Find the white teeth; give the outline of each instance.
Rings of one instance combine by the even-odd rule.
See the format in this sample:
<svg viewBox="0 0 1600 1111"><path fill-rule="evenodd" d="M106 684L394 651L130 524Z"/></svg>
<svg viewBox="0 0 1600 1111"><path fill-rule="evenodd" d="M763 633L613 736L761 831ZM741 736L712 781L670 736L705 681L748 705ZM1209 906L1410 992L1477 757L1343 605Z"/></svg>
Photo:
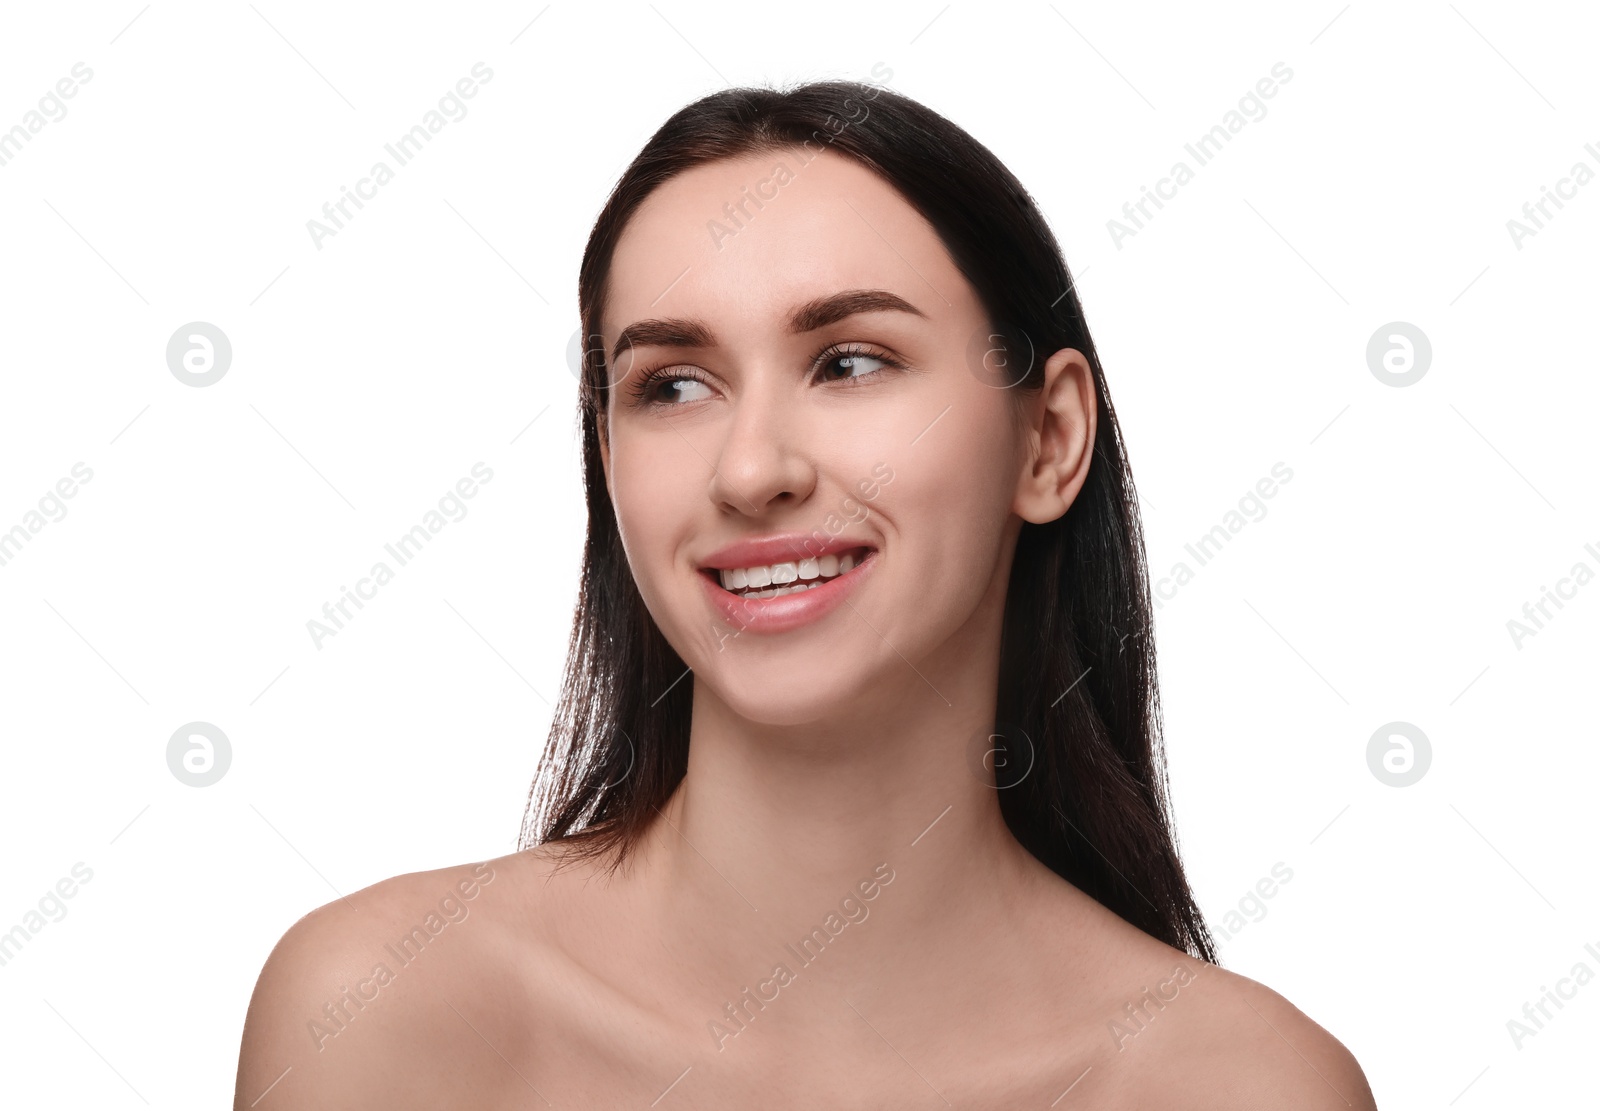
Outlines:
<svg viewBox="0 0 1600 1111"><path fill-rule="evenodd" d="M829 554L819 557L810 557L795 561L786 561L765 566L719 570L719 580L724 588L731 591L742 591L741 596L754 599L773 597L815 587L825 581L851 570L858 562L854 555Z"/></svg>
<svg viewBox="0 0 1600 1111"><path fill-rule="evenodd" d="M752 599L763 599L801 592L814 588L821 585L820 581L813 582L784 587L771 588L741 595L742 597Z"/></svg>

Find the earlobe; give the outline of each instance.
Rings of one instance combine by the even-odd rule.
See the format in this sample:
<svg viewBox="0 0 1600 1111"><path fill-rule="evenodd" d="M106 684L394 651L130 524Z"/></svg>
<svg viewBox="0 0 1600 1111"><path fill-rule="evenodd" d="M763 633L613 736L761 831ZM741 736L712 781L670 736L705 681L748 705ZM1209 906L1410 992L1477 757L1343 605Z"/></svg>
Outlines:
<svg viewBox="0 0 1600 1111"><path fill-rule="evenodd" d="M1040 525L1057 519L1067 512L1086 480L1092 457L1097 425L1097 394L1094 374L1084 355L1074 348L1062 348L1046 360L1043 386L1033 401L1027 431L1030 446L1014 508L1023 519Z"/></svg>

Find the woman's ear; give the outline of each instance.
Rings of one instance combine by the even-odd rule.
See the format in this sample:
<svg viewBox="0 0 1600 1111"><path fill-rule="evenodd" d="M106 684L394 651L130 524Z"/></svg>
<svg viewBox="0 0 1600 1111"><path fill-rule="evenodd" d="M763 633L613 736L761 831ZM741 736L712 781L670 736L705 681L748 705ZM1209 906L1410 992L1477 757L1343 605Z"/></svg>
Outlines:
<svg viewBox="0 0 1600 1111"><path fill-rule="evenodd" d="M1027 409L1024 463L1013 508L1016 513L1029 522L1041 524L1058 519L1067 511L1085 482L1093 453L1097 423L1097 396L1094 375L1084 355L1076 349L1064 348L1054 353L1045 363L1043 388L1033 397Z"/></svg>

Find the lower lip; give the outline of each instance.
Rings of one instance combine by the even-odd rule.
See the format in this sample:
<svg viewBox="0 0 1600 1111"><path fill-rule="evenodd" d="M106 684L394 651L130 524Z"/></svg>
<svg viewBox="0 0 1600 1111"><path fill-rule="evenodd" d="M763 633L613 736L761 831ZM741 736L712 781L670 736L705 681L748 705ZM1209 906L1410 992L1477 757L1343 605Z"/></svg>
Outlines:
<svg viewBox="0 0 1600 1111"><path fill-rule="evenodd" d="M698 572L710 599L726 621L740 632L771 634L786 632L819 620L840 605L875 566L877 553L874 549L850 570L818 586L794 593L766 599L751 599L726 590L707 573Z"/></svg>

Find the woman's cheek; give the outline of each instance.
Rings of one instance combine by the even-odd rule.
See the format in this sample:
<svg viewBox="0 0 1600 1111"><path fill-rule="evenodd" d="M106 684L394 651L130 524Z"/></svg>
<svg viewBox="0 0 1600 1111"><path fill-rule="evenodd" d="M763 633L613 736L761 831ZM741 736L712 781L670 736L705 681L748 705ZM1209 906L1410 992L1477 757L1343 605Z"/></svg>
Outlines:
<svg viewBox="0 0 1600 1111"><path fill-rule="evenodd" d="M674 549L670 533L674 516L674 492L671 484L661 481L661 476L669 472L669 468L655 468L639 474L630 473L624 467L616 476L616 496L614 500L618 527L625 552L642 591L649 597L657 593L650 585L667 573L666 563Z"/></svg>

